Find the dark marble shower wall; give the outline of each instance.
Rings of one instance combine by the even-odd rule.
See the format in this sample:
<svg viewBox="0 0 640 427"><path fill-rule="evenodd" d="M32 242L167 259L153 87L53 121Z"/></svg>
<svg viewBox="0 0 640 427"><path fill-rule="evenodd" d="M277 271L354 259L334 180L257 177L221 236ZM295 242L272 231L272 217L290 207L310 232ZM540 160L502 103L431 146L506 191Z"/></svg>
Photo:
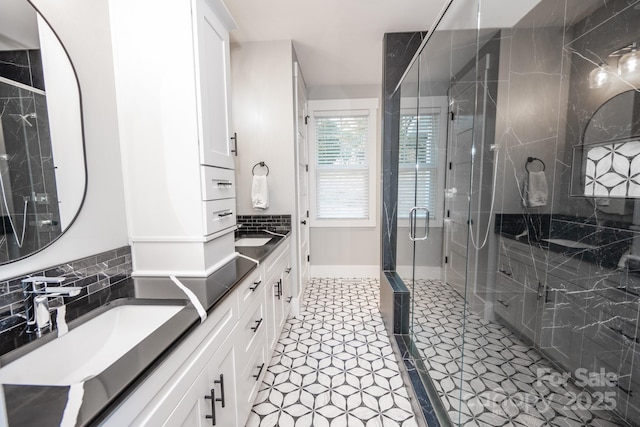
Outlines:
<svg viewBox="0 0 640 427"><path fill-rule="evenodd" d="M12 228L3 203L0 209L4 226L0 234L0 262L30 254L54 240L61 232L55 175L45 95L41 93L3 82L0 86L1 125L0 123L0 172L3 178L11 217L15 230ZM40 56L38 51L0 51L0 76L40 90L44 89ZM24 223L25 199L29 200L26 206L26 225L23 243L22 234ZM52 221L51 225L42 226L42 221Z"/></svg>
<svg viewBox="0 0 640 427"><path fill-rule="evenodd" d="M383 85L382 89L383 101L382 140L382 210L381 215L382 221L381 234L381 271L395 271L396 265L398 178L400 98L400 91L395 90L420 45L426 36L427 32L406 32L404 33L385 33L383 41Z"/></svg>

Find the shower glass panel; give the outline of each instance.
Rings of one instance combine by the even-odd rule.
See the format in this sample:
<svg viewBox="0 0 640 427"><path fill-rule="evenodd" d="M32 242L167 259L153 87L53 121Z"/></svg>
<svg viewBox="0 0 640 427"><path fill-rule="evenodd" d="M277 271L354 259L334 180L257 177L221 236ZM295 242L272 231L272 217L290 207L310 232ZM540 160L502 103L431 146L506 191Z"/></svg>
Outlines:
<svg viewBox="0 0 640 427"><path fill-rule="evenodd" d="M454 0L427 39L400 86L401 95L398 173L397 271L411 291L411 352L442 425L482 426L621 425L640 426L640 207L640 32L640 0L523 0L502 8L500 2L485 0ZM429 214L429 237L424 239L427 220Z"/></svg>

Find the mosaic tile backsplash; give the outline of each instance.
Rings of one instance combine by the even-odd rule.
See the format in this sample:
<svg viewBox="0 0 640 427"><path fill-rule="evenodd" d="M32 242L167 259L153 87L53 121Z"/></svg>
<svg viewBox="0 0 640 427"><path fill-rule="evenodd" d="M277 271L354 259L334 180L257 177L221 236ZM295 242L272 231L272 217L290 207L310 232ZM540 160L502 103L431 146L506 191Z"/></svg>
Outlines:
<svg viewBox="0 0 640 427"><path fill-rule="evenodd" d="M24 313L24 299L21 286L21 280L30 276L63 276L67 278L62 286L75 286L85 288L77 297L69 298L51 298L49 306L53 308L83 299L90 300L92 295L99 291L117 284L130 278L132 270L131 251L129 246L125 246L39 271L0 282L0 335L14 328L24 326L25 321L20 315Z"/></svg>
<svg viewBox="0 0 640 427"><path fill-rule="evenodd" d="M254 233L263 232L265 229L273 232L287 232L291 230L291 215L237 215L237 221L239 228L237 233Z"/></svg>

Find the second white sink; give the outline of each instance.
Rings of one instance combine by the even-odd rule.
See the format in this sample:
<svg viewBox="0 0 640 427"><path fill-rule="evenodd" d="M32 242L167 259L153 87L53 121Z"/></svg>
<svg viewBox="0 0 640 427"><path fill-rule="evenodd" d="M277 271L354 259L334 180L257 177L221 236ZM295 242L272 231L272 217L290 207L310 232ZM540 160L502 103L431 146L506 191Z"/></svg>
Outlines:
<svg viewBox="0 0 640 427"><path fill-rule="evenodd" d="M69 385L85 381L99 374L124 355L182 309L184 305L117 305L65 334L43 345L10 363L0 369L0 383L9 384L54 385Z"/></svg>
<svg viewBox="0 0 640 427"><path fill-rule="evenodd" d="M264 245L271 240L271 238L245 237L246 238L241 238L235 241L235 247L258 247Z"/></svg>

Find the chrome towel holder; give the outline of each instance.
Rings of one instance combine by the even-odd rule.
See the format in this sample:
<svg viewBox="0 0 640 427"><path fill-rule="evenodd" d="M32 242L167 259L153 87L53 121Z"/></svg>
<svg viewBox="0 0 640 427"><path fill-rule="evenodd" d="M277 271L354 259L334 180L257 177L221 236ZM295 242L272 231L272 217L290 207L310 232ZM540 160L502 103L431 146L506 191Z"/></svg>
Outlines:
<svg viewBox="0 0 640 427"><path fill-rule="evenodd" d="M265 162L264 161L260 161L253 166L252 171L252 175L255 175L255 168L259 166L263 168L266 168L266 172L265 176L268 176L269 174L269 169Z"/></svg>
<svg viewBox="0 0 640 427"><path fill-rule="evenodd" d="M529 172L530 172L529 168L529 164L535 161L539 161L542 166L542 171L545 171L546 167L545 163L540 159L535 157L528 157L525 166L526 171Z"/></svg>

